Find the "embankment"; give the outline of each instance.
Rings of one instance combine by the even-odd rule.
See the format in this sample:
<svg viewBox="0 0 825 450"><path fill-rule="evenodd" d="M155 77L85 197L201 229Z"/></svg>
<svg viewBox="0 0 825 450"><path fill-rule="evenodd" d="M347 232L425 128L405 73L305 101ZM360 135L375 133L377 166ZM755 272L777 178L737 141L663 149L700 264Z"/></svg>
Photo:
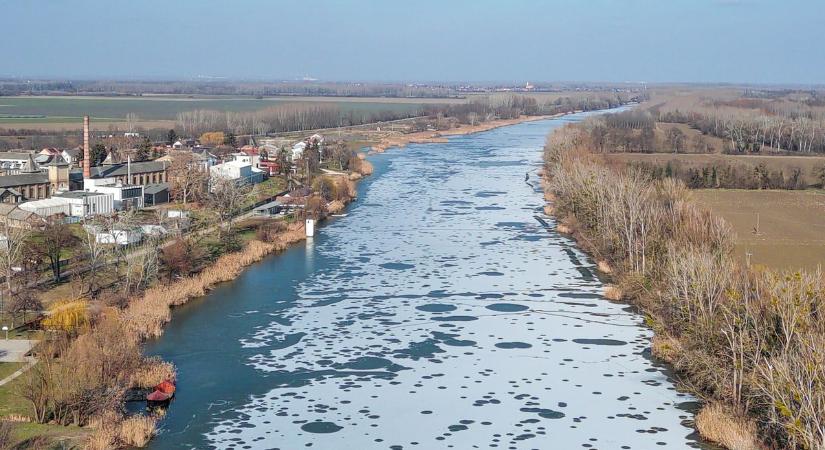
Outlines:
<svg viewBox="0 0 825 450"><path fill-rule="evenodd" d="M729 224L698 206L683 183L671 179L649 180L638 171L609 167L589 149L595 148L580 125L557 130L548 141L545 153L544 185L550 211L558 218L560 232L570 233L615 281L609 296L638 305L655 333L652 348L654 355L672 364L685 387L707 402L695 421L702 435L731 449L785 448L814 450L825 448L825 319L825 284L820 273L779 272L743 266L731 256L734 238Z"/></svg>
<svg viewBox="0 0 825 450"><path fill-rule="evenodd" d="M415 143L441 143L446 142L448 136L463 135L487 131L501 127L525 122L548 119L562 116L563 114L556 114L554 115L530 116L521 116L517 118L509 119L501 119L484 122L474 125L463 124L458 127L442 131L425 131L396 135L392 135L384 138L378 143L371 147L371 152L376 153L381 153L390 148L401 147Z"/></svg>

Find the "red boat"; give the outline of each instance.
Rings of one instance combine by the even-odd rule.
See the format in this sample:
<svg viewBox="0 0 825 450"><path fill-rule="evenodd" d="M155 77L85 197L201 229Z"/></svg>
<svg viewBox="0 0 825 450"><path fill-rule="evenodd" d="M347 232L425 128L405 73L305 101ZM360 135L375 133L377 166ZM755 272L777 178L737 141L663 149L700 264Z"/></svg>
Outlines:
<svg viewBox="0 0 825 450"><path fill-rule="evenodd" d="M169 400L173 397L176 390L176 386L174 380L166 380L155 386L154 391L146 396L146 400L149 402L165 402Z"/></svg>
<svg viewBox="0 0 825 450"><path fill-rule="evenodd" d="M146 396L146 400L149 402L165 402L171 399L172 394L165 393L158 390L156 390Z"/></svg>

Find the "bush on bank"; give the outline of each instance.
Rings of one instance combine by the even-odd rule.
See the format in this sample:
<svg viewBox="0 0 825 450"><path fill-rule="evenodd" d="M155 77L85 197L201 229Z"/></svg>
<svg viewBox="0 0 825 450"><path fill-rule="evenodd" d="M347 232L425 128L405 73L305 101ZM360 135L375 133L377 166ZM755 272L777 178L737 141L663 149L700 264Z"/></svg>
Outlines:
<svg viewBox="0 0 825 450"><path fill-rule="evenodd" d="M650 318L657 334L656 353L673 364L689 388L700 396L724 405L734 414L750 417L758 426L758 435L765 444L781 448L825 449L825 295L825 287L821 273L779 272L745 267L731 258L734 236L728 224L692 202L689 190L680 182L669 179L652 180L636 170L608 168L592 151L589 135L573 124L551 134L545 150L545 187L554 202L552 208L559 221L570 230L585 249L615 269L613 274L627 300L639 305ZM724 444L726 440L708 431L703 434Z"/></svg>

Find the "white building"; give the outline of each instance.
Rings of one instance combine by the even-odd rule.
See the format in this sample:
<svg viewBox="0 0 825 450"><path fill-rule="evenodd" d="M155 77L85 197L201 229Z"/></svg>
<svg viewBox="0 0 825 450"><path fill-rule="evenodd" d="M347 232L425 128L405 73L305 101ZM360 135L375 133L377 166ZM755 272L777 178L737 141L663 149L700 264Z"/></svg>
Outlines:
<svg viewBox="0 0 825 450"><path fill-rule="evenodd" d="M76 191L55 193L51 198L27 202L23 203L19 205L20 209L31 212L39 216L44 218L57 215L77 217L83 218L100 214L109 214L113 212L113 197L111 194Z"/></svg>
<svg viewBox="0 0 825 450"><path fill-rule="evenodd" d="M302 141L293 145L291 152L291 162L295 163L297 161L301 159L306 148L306 142Z"/></svg>
<svg viewBox="0 0 825 450"><path fill-rule="evenodd" d="M160 225L146 224L144 225L140 225L141 232L144 236L159 237L163 236L169 233L166 227Z"/></svg>
<svg viewBox="0 0 825 450"><path fill-rule="evenodd" d="M66 201L70 206L70 211L69 215L75 217L87 217L102 214L111 214L114 210L114 198L112 194L99 192L71 191L54 194L52 199L61 199Z"/></svg>
<svg viewBox="0 0 825 450"><path fill-rule="evenodd" d="M139 228L135 229L117 229L109 231L99 231L95 233L96 242L106 244L129 245L139 243L143 237L142 233Z"/></svg>
<svg viewBox="0 0 825 450"><path fill-rule="evenodd" d="M59 215L66 216L71 216L71 204L65 199L52 197L45 199L32 201L19 204L20 209L31 212L43 218Z"/></svg>
<svg viewBox="0 0 825 450"><path fill-rule="evenodd" d="M232 157L232 160L238 162L247 164L254 165L255 161L254 162L253 157L247 154L242 152L237 152L239 153L232 153L228 156Z"/></svg>
<svg viewBox="0 0 825 450"><path fill-rule="evenodd" d="M72 167L80 166L78 165L82 160L83 151L82 148L74 148L72 149L66 149L62 151L61 155L66 162Z"/></svg>
<svg viewBox="0 0 825 450"><path fill-rule="evenodd" d="M251 163L236 160L232 160L221 164L218 164L210 168L210 179L213 181L217 179L228 179L233 180L240 184L253 184L263 182L263 171L252 166Z"/></svg>
<svg viewBox="0 0 825 450"><path fill-rule="evenodd" d="M84 180L84 187L85 191L89 192L109 194L112 196L114 209L120 211L144 207L144 186L140 185L124 185L110 178L101 178L99 179L89 178Z"/></svg>

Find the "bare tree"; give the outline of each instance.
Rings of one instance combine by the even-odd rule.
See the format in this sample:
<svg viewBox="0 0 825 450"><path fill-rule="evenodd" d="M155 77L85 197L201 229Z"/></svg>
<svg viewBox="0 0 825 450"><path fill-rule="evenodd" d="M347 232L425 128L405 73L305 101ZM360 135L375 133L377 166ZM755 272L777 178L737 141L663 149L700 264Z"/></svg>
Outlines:
<svg viewBox="0 0 825 450"><path fill-rule="evenodd" d="M59 282L61 278L61 268L60 261L63 253L76 245L79 239L71 232L71 229L61 219L52 219L47 221L44 227L33 236L32 243L30 247L32 253L42 258L48 259L49 263L55 282Z"/></svg>
<svg viewBox="0 0 825 450"><path fill-rule="evenodd" d="M176 199L184 204L192 200L198 199L203 193L207 180L207 172L194 158L193 154L187 152L174 155L169 170L169 176L172 186L172 194Z"/></svg>
<svg viewBox="0 0 825 450"><path fill-rule="evenodd" d="M13 280L25 257L25 250L28 246L28 240L32 233L31 229L26 226L11 226L8 219L1 224L4 241L0 241L0 268L1 274L5 279L6 295L11 295L15 292ZM2 303L4 295L0 295L0 310L4 306Z"/></svg>
<svg viewBox="0 0 825 450"><path fill-rule="evenodd" d="M127 127L129 133L133 133L135 131L136 125L139 119L137 114L133 113L128 113L125 118L126 119Z"/></svg>
<svg viewBox="0 0 825 450"><path fill-rule="evenodd" d="M214 177L211 181L211 186L209 199L208 203L211 208L218 216L222 225L228 232L232 232L232 221L235 215L239 213L247 196L251 188L247 185L239 183L235 180L223 177Z"/></svg>

